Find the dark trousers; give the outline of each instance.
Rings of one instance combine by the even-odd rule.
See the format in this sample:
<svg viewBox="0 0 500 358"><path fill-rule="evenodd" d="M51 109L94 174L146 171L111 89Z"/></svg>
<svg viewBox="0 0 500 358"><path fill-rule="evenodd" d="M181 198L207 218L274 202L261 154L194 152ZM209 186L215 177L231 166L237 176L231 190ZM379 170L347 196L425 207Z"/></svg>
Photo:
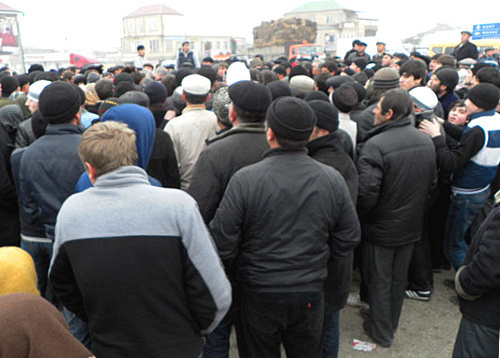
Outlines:
<svg viewBox="0 0 500 358"><path fill-rule="evenodd" d="M386 247L378 245L368 241L363 242L364 272L364 277L368 290L368 294L370 305L370 316L365 324L365 326L370 336L379 343L389 345L393 343L395 333L397 329L402 308L408 269L412 254L414 243L396 247Z"/></svg>
<svg viewBox="0 0 500 358"><path fill-rule="evenodd" d="M467 319L466 317L462 316L458 333L456 339L452 357L455 358L491 358L498 357L499 341L499 330L476 324Z"/></svg>
<svg viewBox="0 0 500 358"><path fill-rule="evenodd" d="M240 354L242 358L281 358L280 346L282 343L288 358L315 358L320 357L320 347L325 311L324 292L281 292L267 293L244 290L240 292L240 314L242 334L238 339Z"/></svg>
<svg viewBox="0 0 500 358"><path fill-rule="evenodd" d="M340 310L338 310L330 313L326 313L325 318L323 329L322 348L322 358L338 358L339 349L340 329L339 321L340 319Z"/></svg>
<svg viewBox="0 0 500 358"><path fill-rule="evenodd" d="M426 214L424 221L424 227L422 233L422 239L415 243L409 268L407 289L419 291L433 291L433 282L432 259L431 248L427 231L428 215Z"/></svg>

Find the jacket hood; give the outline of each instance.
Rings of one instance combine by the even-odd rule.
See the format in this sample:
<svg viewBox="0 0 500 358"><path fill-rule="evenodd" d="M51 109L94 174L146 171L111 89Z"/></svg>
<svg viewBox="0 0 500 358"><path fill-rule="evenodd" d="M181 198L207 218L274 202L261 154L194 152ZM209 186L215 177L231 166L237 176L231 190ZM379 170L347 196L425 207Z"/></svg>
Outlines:
<svg viewBox="0 0 500 358"><path fill-rule="evenodd" d="M115 121L124 123L136 132L136 142L139 160L137 165L144 169L147 168L153 149L155 137L155 122L153 114L149 109L135 104L122 104L108 110L103 116L102 121Z"/></svg>

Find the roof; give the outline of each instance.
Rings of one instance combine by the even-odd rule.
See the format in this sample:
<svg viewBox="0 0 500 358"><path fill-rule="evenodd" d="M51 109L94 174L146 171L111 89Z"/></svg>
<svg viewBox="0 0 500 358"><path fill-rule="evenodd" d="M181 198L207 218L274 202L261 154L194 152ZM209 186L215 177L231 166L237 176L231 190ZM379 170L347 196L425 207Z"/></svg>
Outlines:
<svg viewBox="0 0 500 358"><path fill-rule="evenodd" d="M5 4L0 2L0 11L3 12L13 12L20 13L21 11L15 9Z"/></svg>
<svg viewBox="0 0 500 358"><path fill-rule="evenodd" d="M126 18L142 16L155 15L181 15L182 17L182 14L172 9L165 5L161 4L156 4L158 5L152 5L141 7L125 17Z"/></svg>
<svg viewBox="0 0 500 358"><path fill-rule="evenodd" d="M303 5L287 13L288 14L299 13L310 12L314 12L334 10L349 10L344 6L339 4L332 0L326 0L328 1L311 2Z"/></svg>

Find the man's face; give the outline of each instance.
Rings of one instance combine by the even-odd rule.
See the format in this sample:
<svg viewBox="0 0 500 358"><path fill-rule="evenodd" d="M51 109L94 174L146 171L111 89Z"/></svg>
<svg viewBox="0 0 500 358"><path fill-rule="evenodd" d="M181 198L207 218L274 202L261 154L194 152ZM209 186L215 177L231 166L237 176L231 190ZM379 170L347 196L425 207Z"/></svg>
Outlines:
<svg viewBox="0 0 500 358"><path fill-rule="evenodd" d="M381 53L385 52L386 48L387 47L383 44L377 44L377 50L380 54Z"/></svg>
<svg viewBox="0 0 500 358"><path fill-rule="evenodd" d="M358 48L358 53L364 53L364 52L366 48L367 47L363 45L359 45Z"/></svg>
<svg viewBox="0 0 500 358"><path fill-rule="evenodd" d="M477 113L481 111L481 109L474 104L470 99L466 99L465 101L465 105L467 108L467 113L469 116L475 113Z"/></svg>
<svg viewBox="0 0 500 358"><path fill-rule="evenodd" d="M219 66L218 69L218 76L220 77L224 77L226 73L226 68L223 66Z"/></svg>
<svg viewBox="0 0 500 358"><path fill-rule="evenodd" d="M400 88L405 90L408 91L415 87L420 85L420 80L416 81L413 75L411 75L407 73L403 73L403 74L400 78Z"/></svg>
<svg viewBox="0 0 500 358"><path fill-rule="evenodd" d="M390 66L391 62L392 64L392 60L391 56L387 55L384 55L382 58L382 66L385 67Z"/></svg>
<svg viewBox="0 0 500 358"><path fill-rule="evenodd" d="M190 48L190 44L187 43L183 45L182 48L183 52L187 53L188 51L189 53Z"/></svg>
<svg viewBox="0 0 500 358"><path fill-rule="evenodd" d="M361 72L360 66L359 68L353 61L349 67L351 69L355 72L357 73Z"/></svg>
<svg viewBox="0 0 500 358"><path fill-rule="evenodd" d="M465 42L469 41L470 37L471 36L467 33L461 33L461 43L465 43Z"/></svg>
<svg viewBox="0 0 500 358"><path fill-rule="evenodd" d="M375 116L374 120L374 124L377 125L383 124L384 123L388 121L387 114L382 114L381 104L383 101L385 97L382 97L379 101L377 105L374 109L373 112Z"/></svg>
<svg viewBox="0 0 500 358"><path fill-rule="evenodd" d="M436 70L436 67L438 63L436 59L435 59L431 60L431 61L429 65L429 69L432 73L433 72Z"/></svg>
<svg viewBox="0 0 500 358"><path fill-rule="evenodd" d="M145 55L145 50L143 49L142 49L138 50L138 52L139 56L144 57Z"/></svg>
<svg viewBox="0 0 500 358"><path fill-rule="evenodd" d="M427 88L428 87L434 91L437 95L440 95L443 91L443 89L441 87L442 85L440 81L436 75L432 75L431 78L427 84Z"/></svg>
<svg viewBox="0 0 500 358"><path fill-rule="evenodd" d="M494 50L488 50L490 51L486 51L485 54L486 57L492 57L494 53Z"/></svg>
<svg viewBox="0 0 500 358"><path fill-rule="evenodd" d="M26 105L32 114L33 113L39 108L39 103L28 99L26 102Z"/></svg>

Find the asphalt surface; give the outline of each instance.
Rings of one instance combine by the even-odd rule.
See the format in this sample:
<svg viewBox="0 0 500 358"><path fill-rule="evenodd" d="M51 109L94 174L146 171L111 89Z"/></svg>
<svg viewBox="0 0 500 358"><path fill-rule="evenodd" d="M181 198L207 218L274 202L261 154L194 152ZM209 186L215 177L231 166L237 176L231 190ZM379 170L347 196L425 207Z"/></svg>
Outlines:
<svg viewBox="0 0 500 358"><path fill-rule="evenodd" d="M357 351L353 349L353 339L369 342L371 340L363 333L362 319L359 313L359 308L347 306L340 313L340 347L339 358L355 358L359 357L368 358L388 358L392 357L405 358L432 358L451 357L456 336L461 316L458 306L448 300L455 292L443 284L443 280L453 278L454 270L434 273L434 290L430 301L426 302L409 299L405 299L398 330L396 334L394 344L389 348L383 348L378 346L371 352ZM233 330L231 342L230 358L238 358L235 335ZM359 284L356 274L351 291L356 291ZM282 357L287 357L283 352Z"/></svg>

